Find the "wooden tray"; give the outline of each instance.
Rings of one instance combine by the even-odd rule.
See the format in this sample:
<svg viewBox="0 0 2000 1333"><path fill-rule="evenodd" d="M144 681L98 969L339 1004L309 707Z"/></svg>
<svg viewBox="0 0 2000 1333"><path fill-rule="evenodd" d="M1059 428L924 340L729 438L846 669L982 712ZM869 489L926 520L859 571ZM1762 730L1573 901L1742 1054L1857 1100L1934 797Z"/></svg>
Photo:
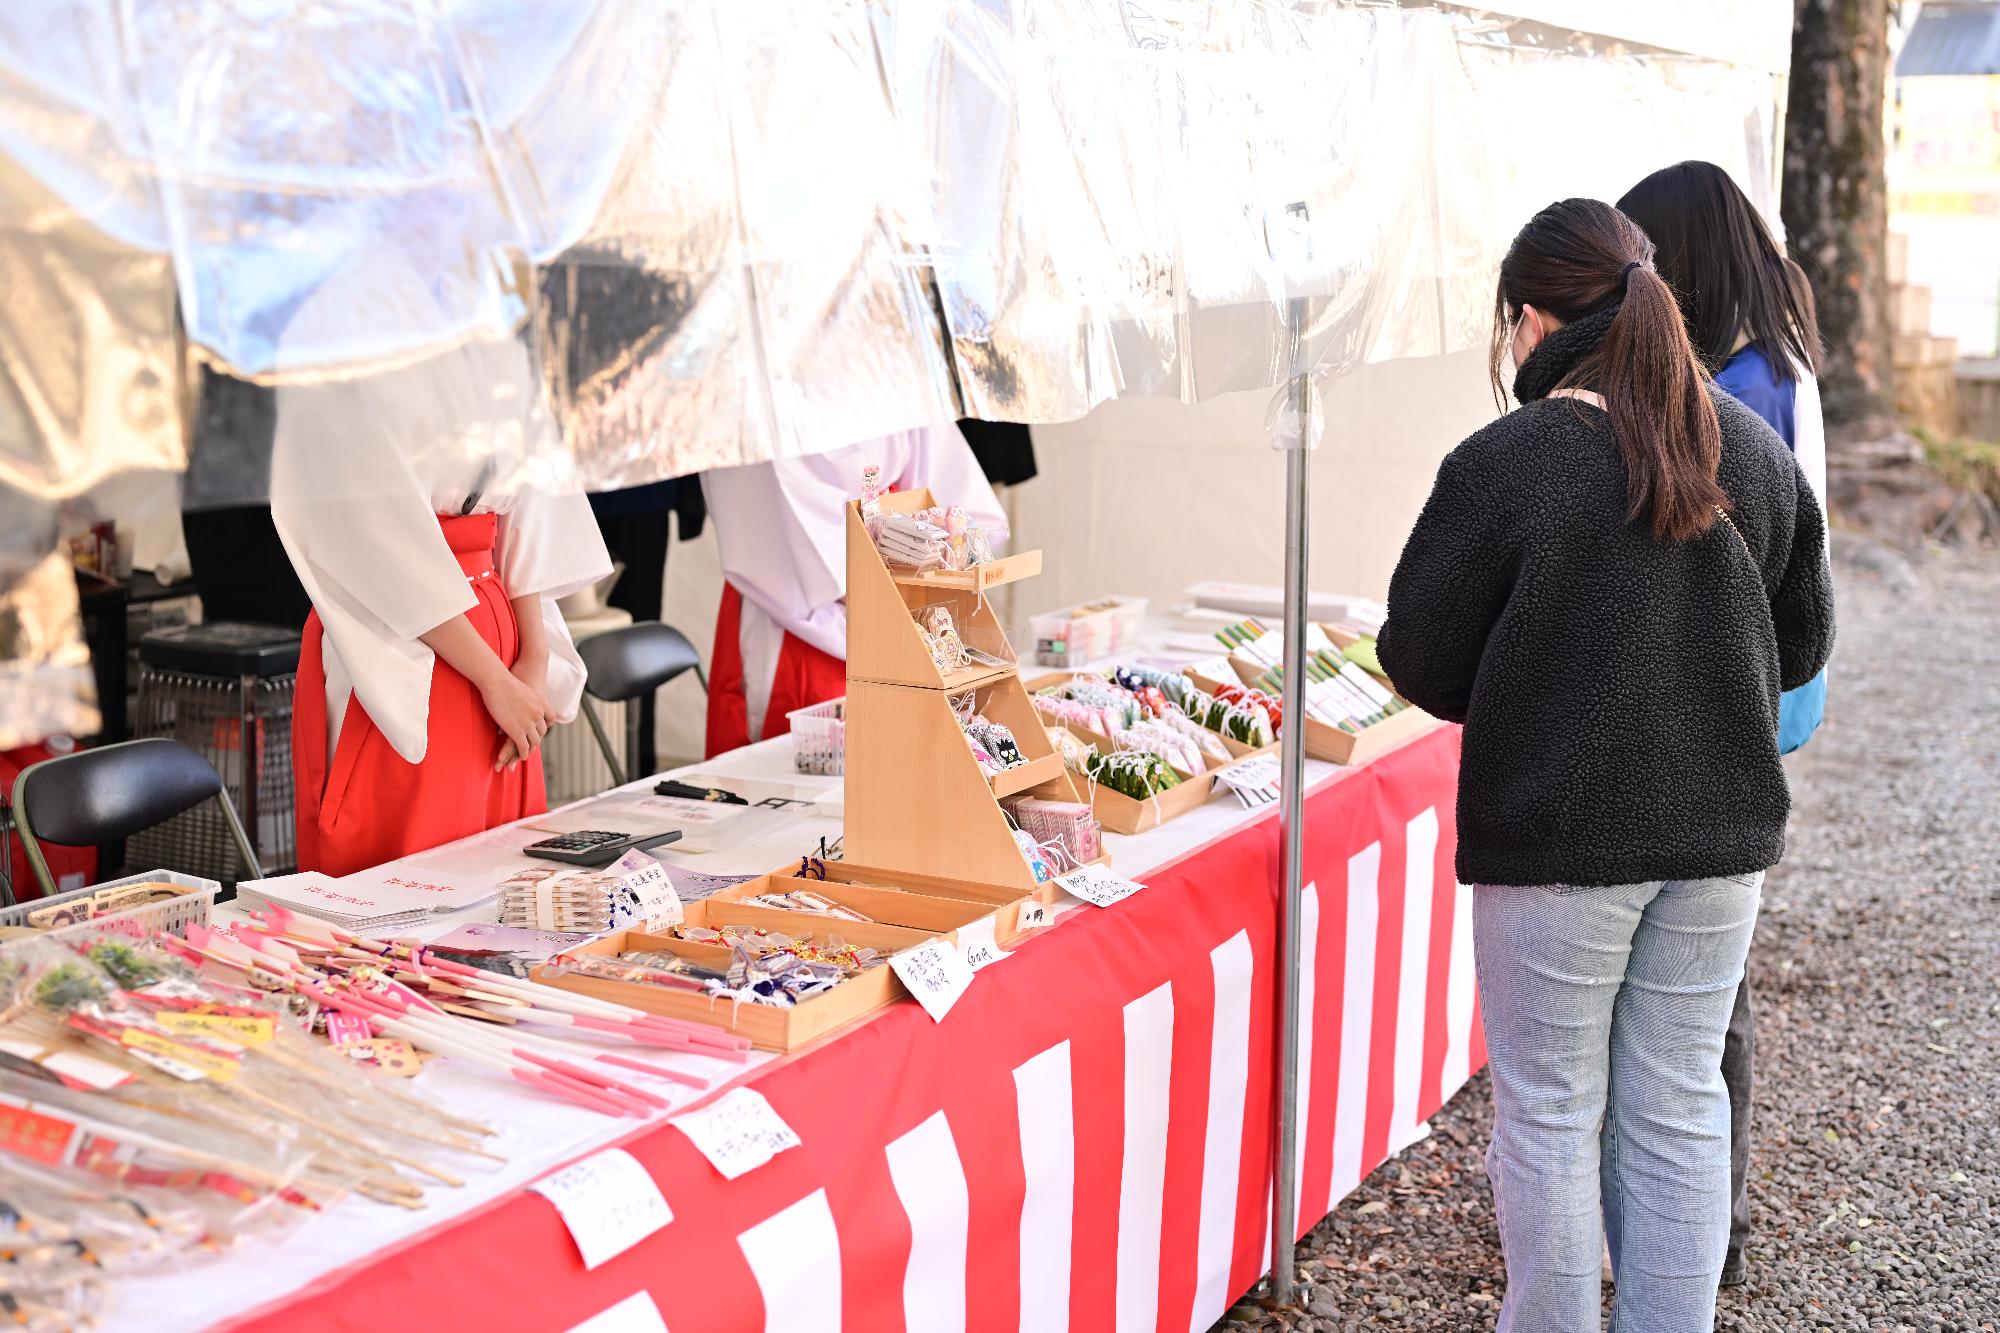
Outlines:
<svg viewBox="0 0 2000 1333"><path fill-rule="evenodd" d="M995 920L995 937L1003 941L1020 933L1018 917L1022 906L1035 900L1035 895L1017 888L918 875L840 861L826 861L826 880L800 878L794 864L716 895L746 898L762 892L783 892L806 888L872 917L878 923L911 928L956 939L956 930L990 916ZM780 911L776 914L815 921L824 919Z"/></svg>
<svg viewBox="0 0 2000 1333"><path fill-rule="evenodd" d="M1362 764L1428 729L1437 719L1410 704L1402 710L1356 733L1347 732L1310 716L1306 717L1306 753L1312 758L1351 766ZM1278 747L1275 743L1255 752L1226 737L1233 754L1240 747L1246 757L1254 753L1275 751ZM1212 693L1217 683L1206 677L1195 676L1196 686Z"/></svg>
<svg viewBox="0 0 2000 1333"><path fill-rule="evenodd" d="M866 1018L907 994L886 962L845 980L826 992L785 1009L628 982L572 974L558 975L545 965L533 969L535 981L685 1021L709 1023L747 1038L758 1049L788 1053L833 1031ZM665 951L708 965L727 965L732 951L710 945L635 931L622 931L601 937L568 951L613 956L642 951Z"/></svg>

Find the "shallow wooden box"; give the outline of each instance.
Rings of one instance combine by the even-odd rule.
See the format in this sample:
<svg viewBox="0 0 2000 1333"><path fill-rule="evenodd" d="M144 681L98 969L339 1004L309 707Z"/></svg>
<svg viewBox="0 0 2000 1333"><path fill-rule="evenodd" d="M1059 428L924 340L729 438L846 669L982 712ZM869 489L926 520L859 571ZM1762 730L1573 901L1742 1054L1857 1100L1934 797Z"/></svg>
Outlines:
<svg viewBox="0 0 2000 1333"><path fill-rule="evenodd" d="M1279 747L1276 740L1261 746L1254 746L1223 733L1217 732L1233 758L1239 760L1262 754L1276 752ZM1186 674L1197 689L1209 694L1215 694L1225 683L1198 672L1191 671ZM1234 683L1247 685L1247 680Z"/></svg>
<svg viewBox="0 0 2000 1333"><path fill-rule="evenodd" d="M1345 765L1359 765L1419 734L1436 721L1433 717L1405 701L1404 709L1353 734L1309 716L1305 720L1306 753L1313 758ZM1194 680L1198 687L1212 692L1218 683L1197 675ZM1224 737L1233 749L1239 744ZM1279 748L1274 744L1263 749L1269 751Z"/></svg>
<svg viewBox="0 0 2000 1333"><path fill-rule="evenodd" d="M1345 765L1361 765L1436 725L1437 719L1412 704L1404 709L1352 734L1311 717L1307 717L1306 752L1313 757Z"/></svg>
<svg viewBox="0 0 2000 1333"><path fill-rule="evenodd" d="M760 894L807 889L871 917L874 925L907 930L923 938L938 936L955 940L957 930L986 918L993 917L995 938L1004 941L1019 934L1019 908L1035 898L1018 888L919 875L839 861L825 861L825 880L799 876L795 864L728 889L708 899L711 924L719 908L731 918L772 928L823 929L863 943L846 928L862 929L864 924L814 914L759 907L744 901Z"/></svg>
<svg viewBox="0 0 2000 1333"><path fill-rule="evenodd" d="M676 1019L711 1024L745 1037L758 1049L786 1053L879 1011L907 994L886 962L843 981L829 991L786 1009L648 985L572 974L559 975L545 965L533 970L535 981ZM621 931L595 939L567 952L619 956L630 952L665 951L709 966L726 966L733 952L726 948L637 931ZM690 920L701 915L702 903L689 906Z"/></svg>
<svg viewBox="0 0 2000 1333"><path fill-rule="evenodd" d="M1106 830L1124 835L1145 832L1202 806L1213 793L1216 770L1212 769L1142 801L1099 784L1091 784L1093 813Z"/></svg>

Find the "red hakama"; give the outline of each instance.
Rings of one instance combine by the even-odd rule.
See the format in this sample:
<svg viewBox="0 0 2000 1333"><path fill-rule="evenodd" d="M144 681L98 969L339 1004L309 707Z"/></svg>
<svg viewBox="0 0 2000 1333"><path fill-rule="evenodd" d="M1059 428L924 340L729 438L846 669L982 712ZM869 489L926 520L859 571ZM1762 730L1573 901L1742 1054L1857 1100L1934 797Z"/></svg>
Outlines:
<svg viewBox="0 0 2000 1333"><path fill-rule="evenodd" d="M725 582L720 603L710 669L705 744L707 758L758 740L788 733L788 712L842 696L846 693L845 662L784 631L775 665L767 663L746 663L741 641L742 596L736 587ZM758 737L750 736L747 677L749 671L770 671L770 692Z"/></svg>
<svg viewBox="0 0 2000 1333"><path fill-rule="evenodd" d="M505 739L487 713L478 688L440 658L432 665L426 755L419 765L405 761L377 728L358 697L350 696L332 758L328 764L323 631L317 610L307 620L297 676L293 732L298 868L341 876L547 810L541 752L509 770L496 772L493 767ZM504 663L512 667L520 648L514 609L495 569L496 514L437 517L444 535L478 602L465 616Z"/></svg>

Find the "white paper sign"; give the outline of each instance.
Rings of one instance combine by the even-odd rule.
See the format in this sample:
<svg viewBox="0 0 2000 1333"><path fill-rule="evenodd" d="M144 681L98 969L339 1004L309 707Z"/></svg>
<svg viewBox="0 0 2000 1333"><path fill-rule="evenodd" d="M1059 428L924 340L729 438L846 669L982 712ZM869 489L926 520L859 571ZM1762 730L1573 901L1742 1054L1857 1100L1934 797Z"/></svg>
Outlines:
<svg viewBox="0 0 2000 1333"><path fill-rule="evenodd" d="M1056 882L1072 895L1098 907L1106 907L1116 903L1144 888L1143 884L1118 877L1099 865L1087 865L1058 878Z"/></svg>
<svg viewBox="0 0 2000 1333"><path fill-rule="evenodd" d="M672 1222L673 1216L650 1173L626 1150L614 1148L594 1154L539 1181L529 1188L554 1203L577 1245L587 1269L594 1269Z"/></svg>
<svg viewBox="0 0 2000 1333"><path fill-rule="evenodd" d="M1000 949L995 938L995 919L987 916L962 927L957 932L959 950L972 972L976 973L986 967L1009 956L1008 952Z"/></svg>
<svg viewBox="0 0 2000 1333"><path fill-rule="evenodd" d="M642 1290L574 1326L568 1333L668 1333L663 1317L650 1293Z"/></svg>
<svg viewBox="0 0 2000 1333"><path fill-rule="evenodd" d="M1050 924L1053 916L1049 905L1039 902L1027 902L1019 908L1017 918L1017 929L1024 930L1044 927Z"/></svg>
<svg viewBox="0 0 2000 1333"><path fill-rule="evenodd" d="M1218 655L1192 663L1185 669L1187 674L1201 676L1212 681L1229 682L1235 679L1234 670L1226 655Z"/></svg>
<svg viewBox="0 0 2000 1333"><path fill-rule="evenodd" d="M664 865L643 852L633 851L625 854L611 869L620 878L618 911L613 914L613 927L637 928L645 931L656 932L683 921L684 911Z"/></svg>
<svg viewBox="0 0 2000 1333"><path fill-rule="evenodd" d="M1216 780L1230 789L1245 808L1258 808L1275 802L1280 794L1280 767L1277 755L1263 755L1217 770Z"/></svg>
<svg viewBox="0 0 2000 1333"><path fill-rule="evenodd" d="M942 939L933 939L891 957L889 965L935 1021L941 1021L972 982L973 969L957 948Z"/></svg>
<svg viewBox="0 0 2000 1333"><path fill-rule="evenodd" d="M799 1137L776 1113L761 1093L749 1088L736 1088L705 1107L673 1118L670 1123L681 1129L724 1178L733 1180L771 1160L777 1153L801 1145Z"/></svg>

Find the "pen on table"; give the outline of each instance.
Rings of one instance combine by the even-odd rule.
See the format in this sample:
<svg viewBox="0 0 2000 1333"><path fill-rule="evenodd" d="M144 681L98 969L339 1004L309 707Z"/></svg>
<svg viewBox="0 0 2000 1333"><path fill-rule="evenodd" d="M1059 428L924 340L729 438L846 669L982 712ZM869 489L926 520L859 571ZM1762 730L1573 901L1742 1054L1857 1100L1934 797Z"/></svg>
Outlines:
<svg viewBox="0 0 2000 1333"><path fill-rule="evenodd" d="M705 788L666 778L655 785L655 794L677 798L745 805L749 804L746 798L719 788Z"/></svg>

